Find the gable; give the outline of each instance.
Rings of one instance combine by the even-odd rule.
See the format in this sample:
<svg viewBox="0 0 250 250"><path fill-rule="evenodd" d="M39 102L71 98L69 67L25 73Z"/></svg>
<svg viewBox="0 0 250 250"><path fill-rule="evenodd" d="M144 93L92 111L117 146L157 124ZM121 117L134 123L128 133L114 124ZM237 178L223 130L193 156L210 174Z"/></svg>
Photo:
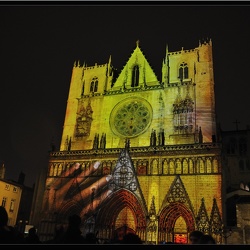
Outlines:
<svg viewBox="0 0 250 250"><path fill-rule="evenodd" d="M139 47L138 42L137 45L135 49L127 62L118 77L114 84L112 89L115 90L128 89L136 87L140 88L142 87L160 85L160 84L153 70Z"/></svg>

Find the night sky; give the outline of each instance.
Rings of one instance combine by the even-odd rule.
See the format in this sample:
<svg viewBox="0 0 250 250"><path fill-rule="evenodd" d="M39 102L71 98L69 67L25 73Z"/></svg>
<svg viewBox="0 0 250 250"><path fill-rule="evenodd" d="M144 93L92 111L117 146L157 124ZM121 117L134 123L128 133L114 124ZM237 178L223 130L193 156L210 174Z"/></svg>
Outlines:
<svg viewBox="0 0 250 250"><path fill-rule="evenodd" d="M26 175L25 185L32 186L42 168L48 168L48 152L53 141L59 151L73 63L79 60L81 64L85 63L89 66L107 63L110 55L112 56L112 64L120 71L137 45L135 41L139 40L141 49L155 72L159 80L161 80L161 68L167 44L170 52L198 47L200 41L207 38L211 38L213 45L214 73L216 102L217 120L223 130L236 130L235 120L239 120L238 129L245 129L250 122L250 81L248 77L250 73L250 5L217 4L213 6L211 2L206 5L196 4L179 5L149 2L142 4L133 5L129 2L119 5L115 2L92 5L81 2L76 5L70 5L63 2L53 5L42 4L38 5L24 4L10 6L0 3L0 112L1 116L0 129L1 133L0 154L0 164L4 163L6 168L5 178L17 181L21 171Z"/></svg>

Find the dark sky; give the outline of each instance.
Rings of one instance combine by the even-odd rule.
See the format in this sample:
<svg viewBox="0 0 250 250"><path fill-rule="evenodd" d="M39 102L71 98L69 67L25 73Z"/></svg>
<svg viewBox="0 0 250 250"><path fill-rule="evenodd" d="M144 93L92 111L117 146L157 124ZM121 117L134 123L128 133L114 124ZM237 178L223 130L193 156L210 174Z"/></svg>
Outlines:
<svg viewBox="0 0 250 250"><path fill-rule="evenodd" d="M88 65L107 63L110 55L112 56L112 63L118 70L122 69L135 47L138 39L142 50L158 77L161 81L161 68L167 43L170 51L198 48L199 40L211 37L213 44L214 71L217 118L223 130L234 130L236 118L239 122L239 129L245 129L250 122L250 81L248 77L250 71L250 5L235 5L229 4L219 5L212 2L207 5L196 4L178 5L150 2L134 5L127 3L118 6L118 2L114 2L92 5L81 2L77 5L70 5L63 2L53 5L31 5L24 4L8 6L0 3L0 111L1 117L0 128L1 134L0 161L5 163L6 171L5 178L17 181L20 171L26 174L25 185L32 186L40 170L48 167L48 153L52 139L59 150L73 63L77 60Z"/></svg>

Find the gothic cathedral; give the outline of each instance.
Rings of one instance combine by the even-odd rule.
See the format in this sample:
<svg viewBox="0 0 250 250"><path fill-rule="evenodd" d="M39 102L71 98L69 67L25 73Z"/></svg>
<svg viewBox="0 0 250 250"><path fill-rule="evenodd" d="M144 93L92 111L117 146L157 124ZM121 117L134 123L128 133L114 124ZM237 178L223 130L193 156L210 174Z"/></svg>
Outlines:
<svg viewBox="0 0 250 250"><path fill-rule="evenodd" d="M95 232L98 238L116 242L129 232L135 232L145 243L158 244L165 242L188 243L189 233L194 230L200 230L218 237L217 231L223 224L221 145L217 139L212 49L212 41L208 40L199 43L196 48L171 52L166 47L166 53L163 57L161 78L154 73L138 41L122 70L118 72L113 66L110 58L106 64L89 66L76 62L73 67L61 141L60 150L50 152L41 217L41 230L48 231L49 226L67 223L68 215L77 214L82 218L82 231L84 235L89 232Z"/></svg>

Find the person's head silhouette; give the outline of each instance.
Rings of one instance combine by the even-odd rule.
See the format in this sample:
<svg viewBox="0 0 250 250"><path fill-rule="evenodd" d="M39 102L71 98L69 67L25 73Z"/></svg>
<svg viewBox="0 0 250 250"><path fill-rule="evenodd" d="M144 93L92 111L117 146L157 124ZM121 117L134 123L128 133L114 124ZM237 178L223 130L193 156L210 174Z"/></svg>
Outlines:
<svg viewBox="0 0 250 250"><path fill-rule="evenodd" d="M81 217L79 215L75 214L74 214L68 217L68 226L71 227L76 227L76 228L80 227L81 223Z"/></svg>
<svg viewBox="0 0 250 250"><path fill-rule="evenodd" d="M0 227L7 226L8 222L8 215L6 209L2 206L0 206Z"/></svg>

